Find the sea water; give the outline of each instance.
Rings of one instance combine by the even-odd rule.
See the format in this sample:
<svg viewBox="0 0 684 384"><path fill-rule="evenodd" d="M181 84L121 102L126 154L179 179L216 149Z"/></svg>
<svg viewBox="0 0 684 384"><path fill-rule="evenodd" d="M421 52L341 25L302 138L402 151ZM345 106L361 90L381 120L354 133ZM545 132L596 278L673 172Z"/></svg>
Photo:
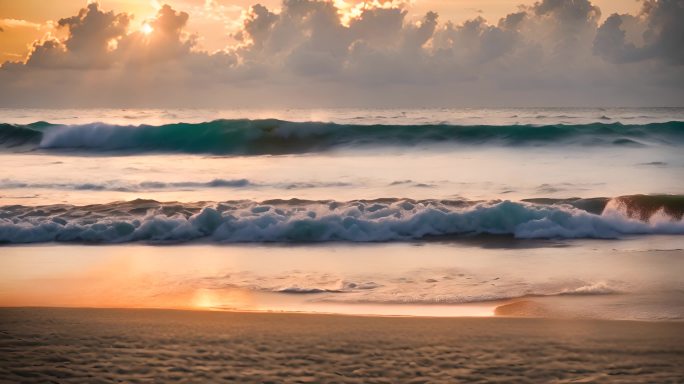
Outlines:
<svg viewBox="0 0 684 384"><path fill-rule="evenodd" d="M288 110L0 110L0 233L2 270L14 272L0 293L0 305L23 305L16 288L33 279L31 262L69 266L73 276L87 275L83 267L95 262L113 286L124 285L126 273L107 264L124 257L159 266L168 261L181 271L219 259L216 269L202 269L186 280L161 268L146 275L189 287L182 301L167 300L154 289L124 290L131 299L114 301L95 295L89 302L75 291L26 305L88 305L192 307L204 296L202 308L320 310L349 313L428 314L439 304L439 314L460 314L459 305L529 297L591 297L604 317L657 319L681 317L682 280L670 273L683 258L684 109L554 109ZM225 286L250 297L250 304L221 303ZM56 266L43 272L44 291L65 292L58 287ZM607 311L619 306L613 299L628 296L629 311ZM668 297L664 304L646 308L636 303L651 302L653 297ZM82 278L82 292L97 287L96 279ZM543 271L529 272L531 265L553 260ZM233 262L235 255L249 255L249 266ZM479 264L477 270L460 270L463 262ZM341 265L351 265L354 273L338 273ZM283 267L275 274L267 271L274 262ZM387 273L402 264L403 270ZM587 273L599 268L604 274Z"/></svg>

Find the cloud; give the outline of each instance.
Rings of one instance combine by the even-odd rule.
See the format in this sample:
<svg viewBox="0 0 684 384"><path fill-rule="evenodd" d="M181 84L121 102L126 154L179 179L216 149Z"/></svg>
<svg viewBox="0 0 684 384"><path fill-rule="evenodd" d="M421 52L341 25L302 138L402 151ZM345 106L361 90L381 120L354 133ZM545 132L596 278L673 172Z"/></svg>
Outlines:
<svg viewBox="0 0 684 384"><path fill-rule="evenodd" d="M169 60L186 57L191 54L191 50L195 43L195 36L186 36L183 30L189 19L188 13L176 11L166 4L160 8L155 18L147 23L153 31L148 35L141 31L136 31L127 35L120 40L114 52L117 62L137 62L141 65L147 65L151 62Z"/></svg>
<svg viewBox="0 0 684 384"><path fill-rule="evenodd" d="M674 100L684 100L684 8L682 0L647 0L640 15L611 15L601 22L601 10L587 0L545 0L523 7L492 24L479 16L458 25L440 18L434 11L417 18L410 17L404 3L373 1L351 6L338 2L307 0L284 0L278 12L257 3L244 11L238 33L225 36L226 49L215 52L200 51L197 36L185 31L193 15L164 5L153 19L144 21L153 28L150 34L133 28L131 15L103 10L94 2L75 15L59 20L58 25L67 35L61 39L49 36L36 42L25 62L5 63L0 70L0 84L6 91L0 95L0 104L7 106L177 106L213 107L258 106L451 106L474 105L497 106L534 105L671 105ZM206 1L204 8L215 9L220 4Z"/></svg>
<svg viewBox="0 0 684 384"><path fill-rule="evenodd" d="M623 63L643 60L646 56L643 50L636 47L634 43L626 41L626 32L621 27L625 19L638 22L638 19L630 15L621 16L617 14L613 14L607 18L603 25L599 28L594 42L593 49L594 53L603 57L607 60L616 63Z"/></svg>
<svg viewBox="0 0 684 384"><path fill-rule="evenodd" d="M0 24L8 28L29 28L38 29L42 28L42 24L31 22L26 20L18 19L6 18L4 19L0 19ZM0 30L4 30L1 26Z"/></svg>
<svg viewBox="0 0 684 384"><path fill-rule="evenodd" d="M112 61L110 44L125 36L130 19L127 14L116 14L112 11L106 12L101 11L97 3L89 3L86 8L81 9L76 16L60 19L57 24L59 28L66 28L68 32L68 37L62 41L52 38L34 43L33 48L26 62L26 66L31 67L56 68L77 68L86 69L104 67L108 66Z"/></svg>
<svg viewBox="0 0 684 384"><path fill-rule="evenodd" d="M668 62L675 65L684 65L684 3L680 0L649 0L644 3L642 12L639 16L612 14L599 29L594 42L594 52L608 60L615 63L628 63L654 59ZM629 41L626 29L630 27L642 30L641 42Z"/></svg>

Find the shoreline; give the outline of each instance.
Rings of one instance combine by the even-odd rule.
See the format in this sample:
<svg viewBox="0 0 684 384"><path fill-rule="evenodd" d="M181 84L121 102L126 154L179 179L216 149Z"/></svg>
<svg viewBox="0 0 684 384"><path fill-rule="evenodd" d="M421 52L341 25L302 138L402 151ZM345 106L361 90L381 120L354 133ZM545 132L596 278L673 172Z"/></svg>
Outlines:
<svg viewBox="0 0 684 384"><path fill-rule="evenodd" d="M7 311L18 311L22 310L31 311L125 311L133 312L140 311L160 312L201 313L233 314L238 315L278 315L340 317L346 318L415 319L437 320L484 319L501 319L553 321L584 322L625 322L655 324L684 324L684 319L630 319L608 318L580 317L545 316L498 314L500 307L515 306L522 304L527 304L530 300L517 300L505 301L495 307L495 314L489 316L471 315L429 315L395 314L351 313L342 313L317 311L275 310L226 309L220 308L199 308L133 307L125 307L67 306L0 306L0 313ZM423 304L428 307L432 304Z"/></svg>
<svg viewBox="0 0 684 384"><path fill-rule="evenodd" d="M163 306L47 305L0 304L0 311L24 309L29 310L112 310L135 311L168 311L247 314L280 315L333 316L373 318L461 319L525 319L583 321L622 321L652 323L684 323L684 319L681 315L672 317L622 317L593 313L592 309L618 304L622 298L631 304L633 299L626 293L614 293L612 294L566 295L544 296L534 295L512 298L453 304L427 303L357 303L315 302L308 305L300 303L296 306L268 307L257 309L221 306ZM261 295L279 297L283 295L297 297L302 294L269 293ZM677 307L681 305L680 300L669 304ZM653 298L649 295L646 300Z"/></svg>

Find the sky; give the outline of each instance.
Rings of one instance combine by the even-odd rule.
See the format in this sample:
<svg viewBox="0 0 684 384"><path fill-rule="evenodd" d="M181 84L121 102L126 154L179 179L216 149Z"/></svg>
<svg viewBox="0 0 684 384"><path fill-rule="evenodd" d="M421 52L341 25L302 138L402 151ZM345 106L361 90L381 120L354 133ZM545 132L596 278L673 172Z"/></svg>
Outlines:
<svg viewBox="0 0 684 384"><path fill-rule="evenodd" d="M0 107L336 107L599 106L684 106L684 0L544 0L533 2L502 0L329 0L102 0L98 2L79 0L0 0L0 88Z"/></svg>

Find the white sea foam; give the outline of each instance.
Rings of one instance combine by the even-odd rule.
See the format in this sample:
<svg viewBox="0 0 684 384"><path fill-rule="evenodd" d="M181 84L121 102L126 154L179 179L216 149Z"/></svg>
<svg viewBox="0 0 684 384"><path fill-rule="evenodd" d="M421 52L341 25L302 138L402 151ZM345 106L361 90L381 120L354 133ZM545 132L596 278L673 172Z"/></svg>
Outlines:
<svg viewBox="0 0 684 384"><path fill-rule="evenodd" d="M566 288L559 292L560 295L597 295L612 294L619 293L619 290L613 287L609 283L602 281L589 284L578 286L580 287Z"/></svg>
<svg viewBox="0 0 684 384"><path fill-rule="evenodd" d="M219 203L206 206L177 204L165 206L149 201L86 207L57 206L37 207L4 207L0 209L0 242L15 243L49 242L103 242L160 241L179 242L202 239L218 242L320 242L333 241L366 242L415 240L433 236L470 235L479 234L512 235L518 238L618 238L625 235L644 234L684 234L684 220L671 218L660 211L647 222L632 218L618 210L607 210L601 216L565 205L544 205L507 201L483 203L420 201L389 199L380 201L326 202L274 201L266 204L246 201Z"/></svg>
<svg viewBox="0 0 684 384"><path fill-rule="evenodd" d="M403 271L399 274L376 272L372 274L349 274L291 271L273 275L248 272L231 273L223 276L205 277L199 280L189 281L185 284L211 290L232 289L239 289L295 295L307 295L306 301L315 302L374 303L450 304L469 303L539 296L559 296L608 295L628 292L635 287L626 282L617 280L606 281L602 280L569 278L529 280L502 271L498 274L484 273L452 268L422 268L414 270Z"/></svg>

